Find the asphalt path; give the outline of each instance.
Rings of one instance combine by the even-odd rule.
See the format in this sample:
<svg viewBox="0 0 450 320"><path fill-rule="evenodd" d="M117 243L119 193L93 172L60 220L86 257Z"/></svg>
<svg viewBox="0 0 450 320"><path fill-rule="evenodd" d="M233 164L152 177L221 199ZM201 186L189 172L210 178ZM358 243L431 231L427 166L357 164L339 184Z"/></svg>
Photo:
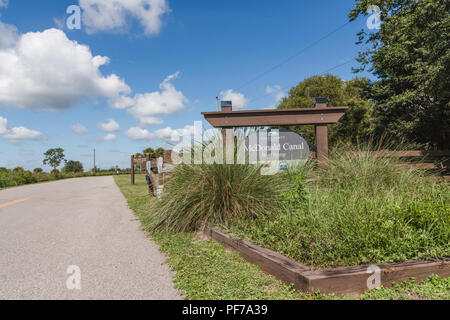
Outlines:
<svg viewBox="0 0 450 320"><path fill-rule="evenodd" d="M157 245L148 238L140 229L140 223L127 205L126 201L112 177L94 177L63 180L55 182L24 186L0 191L0 299L74 299L78 300L105 299L180 299L180 295L175 289L172 281L173 275Z"/></svg>

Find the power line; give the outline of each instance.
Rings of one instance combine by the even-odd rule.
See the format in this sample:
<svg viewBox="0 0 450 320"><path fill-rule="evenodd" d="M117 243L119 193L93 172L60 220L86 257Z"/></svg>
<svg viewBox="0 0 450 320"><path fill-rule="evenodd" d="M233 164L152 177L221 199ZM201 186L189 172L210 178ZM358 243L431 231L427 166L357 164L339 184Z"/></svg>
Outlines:
<svg viewBox="0 0 450 320"><path fill-rule="evenodd" d="M350 21L347 22L336 29L325 35L302 49L298 52L279 63L275 65L267 70L259 74L236 89L236 91L238 91L257 80L269 73L289 62L303 53L329 37L342 29L350 23Z"/></svg>
<svg viewBox="0 0 450 320"><path fill-rule="evenodd" d="M353 58L330 68L318 74L318 75L322 75L326 74L331 71L348 64L353 61ZM274 93L268 93L266 94L265 94L253 99L250 99L252 102L257 101L265 97L270 96ZM280 91L282 91L288 88L290 88L296 85L297 83L293 84L291 84L280 88Z"/></svg>

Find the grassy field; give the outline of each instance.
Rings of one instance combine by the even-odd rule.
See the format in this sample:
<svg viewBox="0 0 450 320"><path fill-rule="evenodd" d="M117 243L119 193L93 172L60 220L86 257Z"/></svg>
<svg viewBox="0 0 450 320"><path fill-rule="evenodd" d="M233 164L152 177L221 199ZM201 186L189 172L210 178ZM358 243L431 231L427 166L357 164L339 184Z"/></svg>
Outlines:
<svg viewBox="0 0 450 320"><path fill-rule="evenodd" d="M307 294L297 291L291 287L262 272L258 267L247 262L237 254L229 252L222 246L214 242L200 238L194 233L181 233L159 232L150 236L161 246L160 250L168 256L168 262L170 266L176 273L174 281L177 289L183 292L186 299L229 299L244 300L248 299L289 300L312 299L342 299L344 298L331 295L323 295L319 293ZM367 292L361 299L450 299L450 279L441 279L437 277L432 277L419 284L404 283L395 285L392 289L383 288ZM140 219L144 230L148 230L148 226L155 203L155 200L148 197L144 177L138 177L134 186L130 185L130 176L114 176L117 184L128 201L130 207Z"/></svg>

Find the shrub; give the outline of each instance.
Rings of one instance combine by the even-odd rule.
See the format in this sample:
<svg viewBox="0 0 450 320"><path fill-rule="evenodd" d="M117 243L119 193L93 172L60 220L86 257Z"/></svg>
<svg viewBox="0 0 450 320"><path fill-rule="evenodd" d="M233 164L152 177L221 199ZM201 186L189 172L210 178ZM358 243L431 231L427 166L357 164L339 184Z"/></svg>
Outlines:
<svg viewBox="0 0 450 320"><path fill-rule="evenodd" d="M64 172L71 173L79 173L84 171L83 166L81 162L71 160L67 162L63 170Z"/></svg>
<svg viewBox="0 0 450 320"><path fill-rule="evenodd" d="M62 179L62 175L58 169L53 169L50 173L50 180L57 180Z"/></svg>
<svg viewBox="0 0 450 320"><path fill-rule="evenodd" d="M9 187L14 185L14 182L13 177L10 171L5 169L1 169L0 172L0 188L2 188Z"/></svg>
<svg viewBox="0 0 450 320"><path fill-rule="evenodd" d="M12 172L13 179L14 183L13 185L21 185L33 183L37 182L37 178L29 171L24 170L22 167L16 167Z"/></svg>

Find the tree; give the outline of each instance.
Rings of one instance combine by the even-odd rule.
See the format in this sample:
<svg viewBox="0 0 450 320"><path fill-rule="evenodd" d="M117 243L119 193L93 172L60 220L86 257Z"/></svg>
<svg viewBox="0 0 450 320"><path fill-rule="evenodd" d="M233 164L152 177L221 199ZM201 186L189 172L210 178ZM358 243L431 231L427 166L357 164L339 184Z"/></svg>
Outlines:
<svg viewBox="0 0 450 320"><path fill-rule="evenodd" d="M84 171L83 166L81 162L77 161L69 160L71 161L67 161L65 166L63 170L68 173L80 173Z"/></svg>
<svg viewBox="0 0 450 320"><path fill-rule="evenodd" d="M356 72L367 69L380 79L371 86L370 97L376 104L375 112L376 134L386 133L394 141L406 141L439 148L446 148L450 143L450 2L446 0L358 0L355 7L349 14L350 21L362 15L367 15L367 10L370 5L376 5L380 8L381 28L373 33L359 32L359 43L365 43L370 45L368 49L360 53L358 60L362 65Z"/></svg>
<svg viewBox="0 0 450 320"><path fill-rule="evenodd" d="M55 149L50 149L45 152L44 155L43 165L48 165L54 169L55 171L61 164L61 162L65 161L64 149L60 148L53 148Z"/></svg>
<svg viewBox="0 0 450 320"><path fill-rule="evenodd" d="M356 78L349 81L345 81L335 76L329 74L324 76L315 76L306 79L290 90L288 98L284 98L277 109L302 108L312 108L314 105L314 98L319 97L327 97L329 107L338 106L349 106L349 109L337 125L329 126L330 130L330 139L331 143L335 142L339 140L344 140L353 143L368 139L372 133L371 125L372 103L367 100L369 83L367 79L363 78ZM287 129L299 133L310 143L314 143L315 137L314 126L292 126Z"/></svg>
<svg viewBox="0 0 450 320"><path fill-rule="evenodd" d="M14 174L20 174L26 171L23 169L24 168L19 166L13 169L13 171Z"/></svg>
<svg viewBox="0 0 450 320"><path fill-rule="evenodd" d="M39 174L43 172L43 169L41 168L36 168L32 171L36 174Z"/></svg>
<svg viewBox="0 0 450 320"><path fill-rule="evenodd" d="M148 148L142 151L144 155L149 154L151 159L160 158L158 157L163 157L164 153L165 150L163 148L159 148L155 150L152 148Z"/></svg>

